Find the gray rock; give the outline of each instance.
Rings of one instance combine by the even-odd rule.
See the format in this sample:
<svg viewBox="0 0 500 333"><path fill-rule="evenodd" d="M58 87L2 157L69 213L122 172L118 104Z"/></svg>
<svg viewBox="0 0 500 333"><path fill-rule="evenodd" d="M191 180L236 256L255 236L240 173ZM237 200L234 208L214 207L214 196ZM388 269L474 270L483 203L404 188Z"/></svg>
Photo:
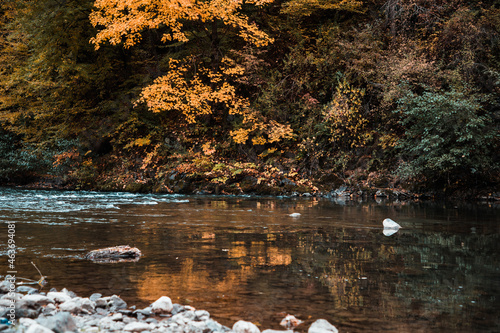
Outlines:
<svg viewBox="0 0 500 333"><path fill-rule="evenodd" d="M149 316L153 315L152 309L151 306L150 306L143 309L139 309L134 311L133 314L137 315L138 314L144 315L145 316Z"/></svg>
<svg viewBox="0 0 500 333"><path fill-rule="evenodd" d="M233 325L232 330L236 333L260 333L260 331L256 325L250 322L246 321L240 320Z"/></svg>
<svg viewBox="0 0 500 333"><path fill-rule="evenodd" d="M39 306L46 305L50 303L54 303L55 302L46 296L41 295L37 294L32 294L34 295L27 295L22 298L22 301L26 303L29 306L33 307L38 305Z"/></svg>
<svg viewBox="0 0 500 333"><path fill-rule="evenodd" d="M111 320L109 317L103 317L99 322L99 328L105 332L110 331L122 331L125 326L126 325L122 322L116 321Z"/></svg>
<svg viewBox="0 0 500 333"><path fill-rule="evenodd" d="M186 311L186 309L183 305L177 304L173 304L173 308L171 312L172 315L178 314L178 313Z"/></svg>
<svg viewBox="0 0 500 333"><path fill-rule="evenodd" d="M23 326L28 327L34 324L38 324L34 319L26 318L20 318L19 320L19 324L21 324Z"/></svg>
<svg viewBox="0 0 500 333"><path fill-rule="evenodd" d="M4 280L0 282L0 292L3 293L8 293L10 290L11 284L12 283L6 280Z"/></svg>
<svg viewBox="0 0 500 333"><path fill-rule="evenodd" d="M12 304L12 300L8 299L0 299L0 307L8 307Z"/></svg>
<svg viewBox="0 0 500 333"><path fill-rule="evenodd" d="M201 321L205 321L209 319L210 317L210 315L208 311L204 310L197 310L193 313L195 313L195 319L193 320Z"/></svg>
<svg viewBox="0 0 500 333"><path fill-rule="evenodd" d="M327 320L323 319L319 319L312 323L308 330L308 333L338 333L338 329L333 325L328 322Z"/></svg>
<svg viewBox="0 0 500 333"><path fill-rule="evenodd" d="M123 319L123 314L121 313L117 313L113 314L110 318L111 320L116 321L122 321Z"/></svg>
<svg viewBox="0 0 500 333"><path fill-rule="evenodd" d="M111 311L116 311L118 310L127 308L127 303L121 299L121 298L116 295L112 295L108 303L108 307L109 306Z"/></svg>
<svg viewBox="0 0 500 333"><path fill-rule="evenodd" d="M34 323L24 332L29 333L54 333L54 331L43 326L39 324L35 323Z"/></svg>
<svg viewBox="0 0 500 333"><path fill-rule="evenodd" d="M65 288L63 288L61 292L64 292L65 293L72 298L78 297L77 296L74 292L70 291Z"/></svg>
<svg viewBox="0 0 500 333"><path fill-rule="evenodd" d="M42 313L46 315L50 315L54 314L57 310L56 306L55 305L50 303L51 304L47 304L42 310Z"/></svg>
<svg viewBox="0 0 500 333"><path fill-rule="evenodd" d="M79 299L71 299L59 305L59 309L62 311L71 312L69 313L77 314L84 311L82 311L81 303Z"/></svg>
<svg viewBox="0 0 500 333"><path fill-rule="evenodd" d="M36 320L39 324L57 333L76 332L77 328L76 324L72 316L69 312L60 312L55 315L47 317L41 316Z"/></svg>
<svg viewBox="0 0 500 333"><path fill-rule="evenodd" d="M152 312L156 314L164 314L172 312L173 306L172 302L170 298L166 296L162 296L151 305Z"/></svg>
<svg viewBox="0 0 500 333"><path fill-rule="evenodd" d="M195 320L196 316L195 311L193 310L188 310L190 311L186 311L179 314L181 316L186 320L189 321Z"/></svg>
<svg viewBox="0 0 500 333"><path fill-rule="evenodd" d="M89 298L91 301L96 302L96 300L101 298L102 296L102 294L98 293L93 293Z"/></svg>
<svg viewBox="0 0 500 333"><path fill-rule="evenodd" d="M29 286L23 285L19 286L16 289L17 292L29 294L29 293L38 292L38 289Z"/></svg>
<svg viewBox="0 0 500 333"><path fill-rule="evenodd" d="M80 300L81 308L84 311L82 312L93 313L95 312L95 303L93 302L88 298L84 298Z"/></svg>
<svg viewBox="0 0 500 333"><path fill-rule="evenodd" d="M149 330L153 327L149 324L140 322L134 322L126 325L123 329L124 331L131 332L140 332L148 330Z"/></svg>
<svg viewBox="0 0 500 333"><path fill-rule="evenodd" d="M63 303L72 299L67 293L61 292L49 292L47 295L47 297L57 303Z"/></svg>
<svg viewBox="0 0 500 333"><path fill-rule="evenodd" d="M23 318L21 317L31 318L35 318L40 314L41 310L41 305L31 302L27 302L23 300L18 300L20 301L16 301L15 308L15 313L17 318Z"/></svg>
<svg viewBox="0 0 500 333"><path fill-rule="evenodd" d="M94 300L95 307L98 308L106 308L108 306L108 302L104 299L102 298L98 298Z"/></svg>
<svg viewBox="0 0 500 333"><path fill-rule="evenodd" d="M226 332L230 331L230 328L227 327L222 325L219 323L211 319L210 319L206 321L206 327L212 332Z"/></svg>
<svg viewBox="0 0 500 333"><path fill-rule="evenodd" d="M207 329L206 322L200 321L192 321L188 323L187 324L185 330L191 333L202 333L206 331Z"/></svg>
<svg viewBox="0 0 500 333"><path fill-rule="evenodd" d="M187 312L183 312L175 315L170 318L170 322L174 323L180 326L184 326L192 320L192 319L187 318L184 314ZM194 313L193 314L194 316Z"/></svg>
<svg viewBox="0 0 500 333"><path fill-rule="evenodd" d="M16 300L17 301L23 298L24 296L23 294L15 292L9 292L1 297L0 299Z"/></svg>

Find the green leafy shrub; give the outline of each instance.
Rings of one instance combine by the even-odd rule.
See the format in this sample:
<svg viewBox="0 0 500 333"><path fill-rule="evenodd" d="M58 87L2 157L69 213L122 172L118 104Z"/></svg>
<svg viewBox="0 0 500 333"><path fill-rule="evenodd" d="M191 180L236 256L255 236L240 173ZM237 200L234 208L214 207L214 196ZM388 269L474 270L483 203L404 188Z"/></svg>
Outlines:
<svg viewBox="0 0 500 333"><path fill-rule="evenodd" d="M463 93L455 90L447 91L425 91L420 95L413 93L403 86L404 92L397 102L400 121L405 130L405 134L398 147L403 161L398 169L398 174L408 180L422 179L435 185L451 185L465 182L477 177L487 170L493 168L493 151L498 135L493 126L492 119L483 112L480 101L476 98L467 96Z"/></svg>

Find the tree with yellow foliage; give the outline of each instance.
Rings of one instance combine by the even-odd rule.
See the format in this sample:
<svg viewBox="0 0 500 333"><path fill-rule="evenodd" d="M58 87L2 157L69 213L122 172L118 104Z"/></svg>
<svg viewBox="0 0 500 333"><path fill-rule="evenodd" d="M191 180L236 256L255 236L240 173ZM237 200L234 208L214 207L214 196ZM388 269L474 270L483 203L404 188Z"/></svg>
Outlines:
<svg viewBox="0 0 500 333"><path fill-rule="evenodd" d="M224 124L231 116L241 120L241 128L230 132L235 142L245 143L252 136L261 136L262 128L266 129L267 139L253 140L254 143L273 142L291 135L291 128L272 122L268 122L255 111L251 110L249 101L237 93L235 81L245 75L244 68L228 56L229 52L221 46L223 35L228 31L237 36L245 44L258 48L273 43L272 39L244 14L243 6L251 5L258 9L274 0L117 0L97 0L90 18L92 24L101 29L91 41L97 49L106 42L115 45L121 44L125 48L133 47L141 41L143 32L151 29L162 32L162 43L187 46L202 43L208 47L202 50L198 49L182 59L170 59L168 69L165 75L156 78L152 84L144 88L137 102L146 104L152 112L174 112L181 115L188 124L196 124L202 119L207 119Z"/></svg>

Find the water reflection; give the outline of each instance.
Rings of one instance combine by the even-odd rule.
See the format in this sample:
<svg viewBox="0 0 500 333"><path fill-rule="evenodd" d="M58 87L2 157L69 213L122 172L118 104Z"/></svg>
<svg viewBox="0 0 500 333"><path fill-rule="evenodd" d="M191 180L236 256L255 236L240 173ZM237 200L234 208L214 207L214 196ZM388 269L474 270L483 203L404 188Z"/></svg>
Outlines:
<svg viewBox="0 0 500 333"><path fill-rule="evenodd" d="M308 199L233 197L178 197L174 196L4 190L0 194L0 222L16 221L17 269L27 278L37 279L38 274L29 262L33 260L48 278L50 288L69 288L84 297L98 291L106 295L119 294L131 304L145 306L165 294L177 302L208 310L216 320L228 326L240 319L250 320L266 328L280 329L279 323L287 312L306 322L296 329L305 332L310 323L319 318L326 318L344 332L447 332L494 331L499 328L500 305L499 220L498 207L395 203L358 203ZM93 249L124 244L138 247L145 254L137 263L95 264L82 258L85 253ZM404 227L390 237L383 236L382 220L392 218ZM6 249L3 245L0 260L6 261ZM2 222L1 234L5 236L6 226Z"/></svg>

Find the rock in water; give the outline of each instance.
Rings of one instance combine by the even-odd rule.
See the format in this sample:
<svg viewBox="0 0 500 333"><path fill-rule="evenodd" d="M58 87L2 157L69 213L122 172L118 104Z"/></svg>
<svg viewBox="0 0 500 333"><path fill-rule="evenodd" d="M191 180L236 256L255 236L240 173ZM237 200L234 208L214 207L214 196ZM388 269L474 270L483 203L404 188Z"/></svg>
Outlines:
<svg viewBox="0 0 500 333"><path fill-rule="evenodd" d="M280 323L280 325L288 329L292 329L295 328L304 322L300 320L295 317L295 316L288 314Z"/></svg>
<svg viewBox="0 0 500 333"><path fill-rule="evenodd" d="M387 218L383 220L383 224L384 228L383 233L385 236L390 236L398 231L401 227L399 224L392 220L388 218Z"/></svg>
<svg viewBox="0 0 500 333"><path fill-rule="evenodd" d="M312 324L311 325L308 330L308 333L338 333L338 329L333 325L328 322L327 320L323 319L318 319Z"/></svg>
<svg viewBox="0 0 500 333"><path fill-rule="evenodd" d="M140 250L134 247L131 247L127 245L120 245L122 246L111 247L90 251L84 258L99 262L115 262L136 261L140 258L142 254Z"/></svg>
<svg viewBox="0 0 500 333"><path fill-rule="evenodd" d="M395 229L397 230L402 227L397 223L391 219L387 218L383 220L383 225L385 229Z"/></svg>
<svg viewBox="0 0 500 333"><path fill-rule="evenodd" d="M299 213L293 213L288 215L291 217L296 218L297 218L301 216L301 214Z"/></svg>
<svg viewBox="0 0 500 333"><path fill-rule="evenodd" d="M236 333L260 333L260 331L258 327L254 324L250 322L246 321L240 320L233 325L232 330Z"/></svg>

